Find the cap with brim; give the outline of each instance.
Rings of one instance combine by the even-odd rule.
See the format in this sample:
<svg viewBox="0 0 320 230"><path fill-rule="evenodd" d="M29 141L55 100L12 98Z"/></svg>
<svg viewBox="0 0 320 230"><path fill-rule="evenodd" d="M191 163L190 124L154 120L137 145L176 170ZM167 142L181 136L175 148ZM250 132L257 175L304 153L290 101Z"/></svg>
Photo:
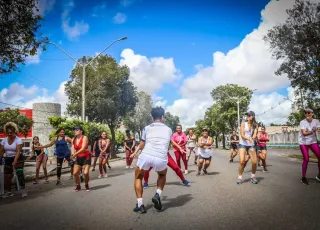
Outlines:
<svg viewBox="0 0 320 230"><path fill-rule="evenodd" d="M313 112L313 110L309 108L307 108L303 111L308 112L314 113Z"/></svg>
<svg viewBox="0 0 320 230"><path fill-rule="evenodd" d="M252 111L250 111L245 114L248 116L255 116L255 113Z"/></svg>

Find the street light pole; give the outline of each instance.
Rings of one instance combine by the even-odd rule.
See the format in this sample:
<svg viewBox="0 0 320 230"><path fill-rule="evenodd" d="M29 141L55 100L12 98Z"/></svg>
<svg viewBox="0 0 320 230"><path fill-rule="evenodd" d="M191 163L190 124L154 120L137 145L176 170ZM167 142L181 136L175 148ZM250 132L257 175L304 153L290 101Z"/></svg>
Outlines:
<svg viewBox="0 0 320 230"><path fill-rule="evenodd" d="M85 91L86 73L86 66L91 64L93 61L94 60L115 43L119 41L125 40L128 38L126 37L122 37L122 38L115 40L112 42L96 56L92 59L91 59L89 63L87 63L86 58L87 57L83 56L81 63L80 63L57 44L52 42L48 42L48 44L51 44L55 46L68 56L70 58L77 63L81 65L83 70L82 89L82 109L81 113L82 117L82 120L85 121Z"/></svg>

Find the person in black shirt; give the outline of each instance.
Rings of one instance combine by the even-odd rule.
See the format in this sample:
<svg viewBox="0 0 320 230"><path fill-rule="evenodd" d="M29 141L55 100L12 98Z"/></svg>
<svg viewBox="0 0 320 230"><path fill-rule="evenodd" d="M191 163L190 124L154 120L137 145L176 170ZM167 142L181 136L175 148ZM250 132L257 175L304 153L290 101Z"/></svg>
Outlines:
<svg viewBox="0 0 320 230"><path fill-rule="evenodd" d="M233 129L232 134L230 138L230 144L231 142L230 149L230 163L233 162L233 158L237 156L238 152L238 146L239 140L239 136L236 135L236 131L234 130Z"/></svg>

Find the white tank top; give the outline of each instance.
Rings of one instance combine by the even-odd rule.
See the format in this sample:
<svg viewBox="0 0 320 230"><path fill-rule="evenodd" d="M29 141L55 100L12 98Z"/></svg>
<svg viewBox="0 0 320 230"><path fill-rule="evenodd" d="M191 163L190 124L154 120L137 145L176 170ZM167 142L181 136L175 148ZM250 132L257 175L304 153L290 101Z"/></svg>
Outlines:
<svg viewBox="0 0 320 230"><path fill-rule="evenodd" d="M187 143L187 147L192 148L192 147L196 147L196 143L195 140L191 139L189 135L187 136L188 138Z"/></svg>
<svg viewBox="0 0 320 230"><path fill-rule="evenodd" d="M249 130L248 122L245 122L245 126L244 130L245 134L244 132L245 137L249 138L252 137L254 129L253 131L253 127L252 126ZM240 138L239 144L247 146L253 146L254 144L255 143L250 143L249 140L246 140L242 139L241 135Z"/></svg>
<svg viewBox="0 0 320 230"><path fill-rule="evenodd" d="M212 156L212 149L210 148L203 148L199 147L199 151L198 149L200 155L205 158L210 158L208 157ZM207 139L202 138L202 143L207 143L209 139L209 135Z"/></svg>

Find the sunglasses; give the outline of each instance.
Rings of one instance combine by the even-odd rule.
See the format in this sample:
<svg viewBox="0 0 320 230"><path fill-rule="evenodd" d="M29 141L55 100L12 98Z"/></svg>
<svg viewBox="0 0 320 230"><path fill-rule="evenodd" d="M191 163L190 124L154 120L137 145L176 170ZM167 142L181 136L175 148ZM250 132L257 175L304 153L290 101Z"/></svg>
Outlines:
<svg viewBox="0 0 320 230"><path fill-rule="evenodd" d="M312 112L305 112L305 114L312 114Z"/></svg>

